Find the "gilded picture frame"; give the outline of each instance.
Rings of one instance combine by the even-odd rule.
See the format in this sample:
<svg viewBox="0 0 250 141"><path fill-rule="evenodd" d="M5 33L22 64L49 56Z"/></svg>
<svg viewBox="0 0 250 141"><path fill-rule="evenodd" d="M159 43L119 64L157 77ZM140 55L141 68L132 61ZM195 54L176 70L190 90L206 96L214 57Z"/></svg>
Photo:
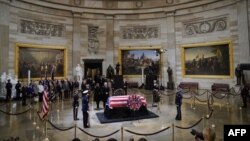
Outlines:
<svg viewBox="0 0 250 141"><path fill-rule="evenodd" d="M217 42L213 42L201 43L182 45L181 47L182 67L182 71L183 77L205 78L233 78L233 65L232 42L230 41L219 41Z"/></svg>
<svg viewBox="0 0 250 141"><path fill-rule="evenodd" d="M47 79L51 79L51 75L53 66L54 66L54 78L57 79L65 78L67 73L67 50L65 47L59 46L54 46L44 45L34 44L16 43L15 52L15 73L18 77L20 79L27 79L28 77L28 70L30 70L30 75L31 79L43 79L47 76Z"/></svg>
<svg viewBox="0 0 250 141"><path fill-rule="evenodd" d="M152 71L153 75L157 75L157 76L161 75L162 54L160 52L160 46L155 46L151 47L121 47L119 50L119 62L121 66L121 74L127 77L137 77L142 75L142 68L143 70L143 74L146 75L150 73L152 69Z"/></svg>

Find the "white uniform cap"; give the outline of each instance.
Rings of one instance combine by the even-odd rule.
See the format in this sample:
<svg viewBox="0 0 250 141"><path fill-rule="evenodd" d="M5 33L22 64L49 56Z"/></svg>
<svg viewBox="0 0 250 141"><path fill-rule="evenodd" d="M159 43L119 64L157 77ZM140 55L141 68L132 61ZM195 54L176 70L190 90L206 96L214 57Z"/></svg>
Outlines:
<svg viewBox="0 0 250 141"><path fill-rule="evenodd" d="M87 94L88 92L88 90L85 90L84 92L83 90L83 94Z"/></svg>

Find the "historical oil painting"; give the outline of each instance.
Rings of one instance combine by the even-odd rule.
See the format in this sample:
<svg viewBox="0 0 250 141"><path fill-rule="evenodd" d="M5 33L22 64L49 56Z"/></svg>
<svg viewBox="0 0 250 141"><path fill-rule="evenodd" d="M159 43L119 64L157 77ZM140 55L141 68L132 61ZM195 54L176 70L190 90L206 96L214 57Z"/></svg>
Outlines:
<svg viewBox="0 0 250 141"><path fill-rule="evenodd" d="M143 73L146 75L151 73L155 75L159 75L160 73L160 69L161 55L159 52L159 48L136 48L130 47L132 48L128 48L122 49L120 51L120 58L122 74L125 75L142 75L142 69L144 70Z"/></svg>
<svg viewBox="0 0 250 141"><path fill-rule="evenodd" d="M197 44L183 45L181 49L182 49L182 72L185 78L186 77L199 77L218 78L229 78L233 77L233 73L232 72L233 68L232 63L232 59L231 42L229 41L219 41L221 42L201 43Z"/></svg>
<svg viewBox="0 0 250 141"><path fill-rule="evenodd" d="M24 79L28 77L28 70L30 70L31 79L32 78L37 78L41 79L46 78L50 79L52 71L54 72L54 76L57 78L62 78L66 76L66 48L62 47L55 46L35 45L26 44L22 44L18 43L20 44L16 44L16 73L19 79Z"/></svg>

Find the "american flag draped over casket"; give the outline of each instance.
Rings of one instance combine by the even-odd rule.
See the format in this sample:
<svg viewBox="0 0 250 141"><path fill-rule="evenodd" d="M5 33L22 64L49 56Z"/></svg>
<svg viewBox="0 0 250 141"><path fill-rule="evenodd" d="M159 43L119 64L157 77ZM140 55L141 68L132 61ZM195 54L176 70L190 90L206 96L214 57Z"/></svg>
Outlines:
<svg viewBox="0 0 250 141"><path fill-rule="evenodd" d="M109 109L117 108L126 107L128 106L128 100L130 96L131 95L126 95L122 96L110 96L107 102L107 107L108 105ZM142 105L146 106L147 105L146 98L142 96L138 95L136 96L139 96L140 100L141 103L142 101Z"/></svg>

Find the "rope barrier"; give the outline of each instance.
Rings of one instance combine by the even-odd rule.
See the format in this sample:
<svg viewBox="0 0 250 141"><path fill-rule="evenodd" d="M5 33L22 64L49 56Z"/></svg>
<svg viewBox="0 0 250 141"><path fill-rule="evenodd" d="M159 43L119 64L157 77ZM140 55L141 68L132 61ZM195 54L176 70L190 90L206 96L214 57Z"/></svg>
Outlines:
<svg viewBox="0 0 250 141"><path fill-rule="evenodd" d="M201 100L195 96L194 95L195 99L196 99L200 102L207 102L207 100Z"/></svg>
<svg viewBox="0 0 250 141"><path fill-rule="evenodd" d="M191 95L190 97L184 97L183 95L183 99L190 99L194 97L194 96Z"/></svg>
<svg viewBox="0 0 250 141"><path fill-rule="evenodd" d="M195 94L197 94L195 95L201 96L205 94L205 92L206 94L208 90L206 90L201 94L197 93L199 92L193 91L191 92Z"/></svg>
<svg viewBox="0 0 250 141"><path fill-rule="evenodd" d="M210 119L212 115L214 110L212 110L214 109L210 110L210 112L208 116L209 117L205 117L206 119Z"/></svg>
<svg viewBox="0 0 250 141"><path fill-rule="evenodd" d="M49 120L48 119L48 123L50 123L50 125L58 130L63 131L65 131L70 130L74 128L74 126L69 127L64 129L62 129L56 126Z"/></svg>
<svg viewBox="0 0 250 141"><path fill-rule="evenodd" d="M1 112L8 115L19 115L23 114L27 112L32 108L30 106L30 108L26 110L19 113L12 113L1 110L0 111Z"/></svg>
<svg viewBox="0 0 250 141"><path fill-rule="evenodd" d="M170 127L167 127L163 129L153 133L139 133L135 132L125 129L125 131L126 131L133 134L138 135L144 136L148 136L152 135L157 134L166 130L170 128L172 126L168 126Z"/></svg>
<svg viewBox="0 0 250 141"><path fill-rule="evenodd" d="M93 137L98 138L104 138L112 135L120 131L121 130L117 130L112 133L111 133L107 135L99 136L91 134L83 130L82 128L78 127L79 131L80 130L86 134Z"/></svg>
<svg viewBox="0 0 250 141"><path fill-rule="evenodd" d="M194 124L194 125L187 127L183 127L177 126L175 125L176 128L184 129L188 129L192 128L200 123L203 119L203 118L204 117L200 118L201 119Z"/></svg>

